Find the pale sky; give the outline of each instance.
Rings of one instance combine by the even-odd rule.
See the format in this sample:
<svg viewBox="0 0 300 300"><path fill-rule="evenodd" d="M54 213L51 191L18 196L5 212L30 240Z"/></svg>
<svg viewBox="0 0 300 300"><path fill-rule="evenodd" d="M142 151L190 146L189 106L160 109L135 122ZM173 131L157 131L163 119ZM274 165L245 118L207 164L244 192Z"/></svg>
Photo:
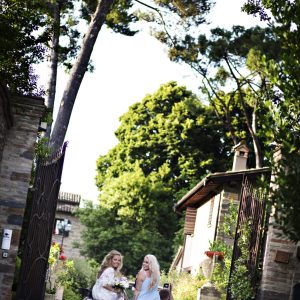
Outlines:
<svg viewBox="0 0 300 300"><path fill-rule="evenodd" d="M117 142L114 133L119 125L119 117L127 111L129 106L143 99L145 95L156 91L161 84L174 80L196 93L199 80L189 67L170 62L167 56L167 50L154 38L147 32L141 32L133 37L127 37L114 33L103 27L99 35L93 52L92 60L96 70L92 73L86 73L80 88L73 110L66 137L68 143L62 177L61 191L79 194L85 199L96 201L98 194L95 184L96 168L96 161L99 156L107 153ZM230 28L234 24L248 27L257 24L258 20L239 11L244 0L222 0L216 7L210 18L214 26ZM59 105L62 93L68 77L61 69L58 75L56 105ZM45 84L45 69L40 67L40 83Z"/></svg>

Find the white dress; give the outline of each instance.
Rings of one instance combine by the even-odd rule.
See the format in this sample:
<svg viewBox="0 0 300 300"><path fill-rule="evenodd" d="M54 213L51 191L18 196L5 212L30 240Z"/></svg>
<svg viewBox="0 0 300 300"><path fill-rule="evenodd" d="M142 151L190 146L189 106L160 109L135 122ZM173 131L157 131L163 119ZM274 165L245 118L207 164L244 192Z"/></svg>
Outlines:
<svg viewBox="0 0 300 300"><path fill-rule="evenodd" d="M101 275L96 281L95 285L93 287L92 291L92 295L94 300L122 300L124 299L122 295L116 293L108 290L102 286L109 285L113 285L115 276L115 272L113 268L109 267L105 269Z"/></svg>

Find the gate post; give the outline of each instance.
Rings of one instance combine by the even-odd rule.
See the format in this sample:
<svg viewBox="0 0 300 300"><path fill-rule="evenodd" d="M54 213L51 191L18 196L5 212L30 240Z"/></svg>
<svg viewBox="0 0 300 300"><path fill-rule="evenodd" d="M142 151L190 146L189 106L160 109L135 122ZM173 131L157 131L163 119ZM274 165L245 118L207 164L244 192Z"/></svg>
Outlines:
<svg viewBox="0 0 300 300"><path fill-rule="evenodd" d="M31 174L32 163L34 152L34 145L36 141L40 119L45 110L44 99L37 97L16 97L10 98L5 88L0 83L0 169L0 234L2 238L4 229L12 230L11 248L0 252L0 288L1 300L10 300L12 296L12 289L16 259L19 243L22 224L25 208L27 195Z"/></svg>

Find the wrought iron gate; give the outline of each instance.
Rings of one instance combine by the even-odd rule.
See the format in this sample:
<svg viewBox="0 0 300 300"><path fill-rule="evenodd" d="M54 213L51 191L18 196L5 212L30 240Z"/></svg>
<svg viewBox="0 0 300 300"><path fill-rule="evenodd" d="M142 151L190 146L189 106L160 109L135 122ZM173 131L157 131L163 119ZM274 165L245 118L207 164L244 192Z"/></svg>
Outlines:
<svg viewBox="0 0 300 300"><path fill-rule="evenodd" d="M262 250L262 241L265 233L266 205L266 194L260 189L255 189L246 176L243 181L240 199L240 204L238 216L237 225L233 249L232 259L228 286L227 291L227 300L233 299L230 291L232 274L235 269L237 259L240 257L241 253L239 245L239 241L247 227L251 230L249 238L248 258L246 264L250 280L253 287L255 288L257 281L257 269L260 261Z"/></svg>
<svg viewBox="0 0 300 300"><path fill-rule="evenodd" d="M53 228L54 224L56 208L62 173L65 151L67 144L65 143L61 149L56 153L52 155L45 160L37 163L31 211L27 237L25 243L23 252L17 291L16 296L16 300L43 300L45 292L45 281L48 264L48 259Z"/></svg>

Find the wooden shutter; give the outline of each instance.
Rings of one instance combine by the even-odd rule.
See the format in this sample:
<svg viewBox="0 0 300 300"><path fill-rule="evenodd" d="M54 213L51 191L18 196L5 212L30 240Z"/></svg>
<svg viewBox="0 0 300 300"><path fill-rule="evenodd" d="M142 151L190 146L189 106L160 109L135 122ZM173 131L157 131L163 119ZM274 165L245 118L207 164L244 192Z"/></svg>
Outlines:
<svg viewBox="0 0 300 300"><path fill-rule="evenodd" d="M190 235L194 233L195 221L196 221L197 209L195 208L188 207L186 210L185 222L184 229L184 234Z"/></svg>

